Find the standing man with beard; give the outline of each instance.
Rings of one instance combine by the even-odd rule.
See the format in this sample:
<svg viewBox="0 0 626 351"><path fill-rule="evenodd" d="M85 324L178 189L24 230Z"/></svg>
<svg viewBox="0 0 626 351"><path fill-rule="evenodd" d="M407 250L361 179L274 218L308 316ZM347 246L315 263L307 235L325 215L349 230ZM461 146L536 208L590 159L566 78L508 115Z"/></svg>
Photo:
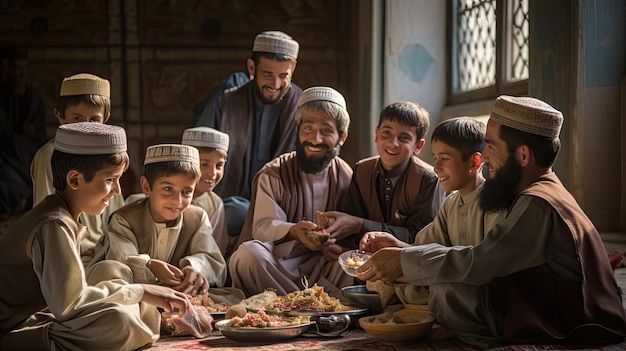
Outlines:
<svg viewBox="0 0 626 351"><path fill-rule="evenodd" d="M236 159L226 164L225 173L229 175L214 189L224 200L229 235L238 235L241 228L235 228L229 218L237 218L245 216L250 197L252 179L263 165L279 155L294 150L295 136L293 132L295 127L294 114L302 89L291 82L296 66L299 49L299 44L287 34L279 31L268 31L258 34L255 38L251 57L247 59L247 68L251 81L225 91L224 94L214 94L214 98L206 101L204 107L197 107L201 114L194 118L193 126L208 126L229 134L230 138L230 152Z"/></svg>
<svg viewBox="0 0 626 351"><path fill-rule="evenodd" d="M360 279L391 283L403 275L411 284L430 287L429 307L441 325L464 341L483 348L520 343L549 343L560 344L583 343L608 344L622 341L626 332L626 324L619 291L602 242L597 230L551 169L560 148L559 134L563 121L563 115L545 102L533 98L502 96L497 99L488 123L482 157L490 174L479 197L479 205L484 212L506 210L506 217L485 234L479 245L447 247L439 244L428 244L402 248L384 248L376 252L357 272ZM375 244L376 236L368 243L362 242L362 249Z"/></svg>
<svg viewBox="0 0 626 351"><path fill-rule="evenodd" d="M326 291L337 296L341 294L338 288L353 284L353 278L344 273L336 260L332 261L326 259L321 251L335 242L333 238L324 243L315 243L308 239L307 233L316 228L316 210L323 211L334 210L345 195L351 181L352 171L349 165L339 157L340 148L347 138L350 120L344 97L334 89L326 87L313 87L304 91L299 100L295 120L298 139L295 152L284 154L268 163L259 171L254 180L251 204L240 236L238 248L232 255L228 264L234 287L242 289L247 297L259 293L269 288L275 288L279 296L302 289L301 281L304 276L312 286L314 282L324 287Z"/></svg>

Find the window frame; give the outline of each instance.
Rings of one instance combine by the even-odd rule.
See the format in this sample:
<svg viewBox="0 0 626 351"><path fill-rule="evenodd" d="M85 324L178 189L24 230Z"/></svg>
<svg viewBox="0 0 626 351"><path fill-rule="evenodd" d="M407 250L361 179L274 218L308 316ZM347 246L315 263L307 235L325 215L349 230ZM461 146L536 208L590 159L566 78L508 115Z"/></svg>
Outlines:
<svg viewBox="0 0 626 351"><path fill-rule="evenodd" d="M450 0L448 3L448 31L447 36L449 53L450 51L448 66L448 105L454 105L490 99L494 99L500 95L527 95L529 90L529 82L528 78L516 81L507 81L510 65L504 65L505 60L509 60L508 55L509 49L512 44L507 35L512 29L512 21L510 21L513 9L511 5L512 0L495 0L496 4L496 55L495 84L486 87L460 92L454 92L455 66L456 63L454 59L456 54L455 39L456 35L455 28L455 4L457 0Z"/></svg>

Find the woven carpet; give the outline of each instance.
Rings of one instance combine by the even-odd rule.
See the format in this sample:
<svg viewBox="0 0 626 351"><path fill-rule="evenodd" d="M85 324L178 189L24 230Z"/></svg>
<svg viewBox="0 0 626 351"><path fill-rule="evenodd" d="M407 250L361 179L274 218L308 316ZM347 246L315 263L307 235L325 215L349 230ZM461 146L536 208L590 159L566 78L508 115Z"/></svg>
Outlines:
<svg viewBox="0 0 626 351"><path fill-rule="evenodd" d="M224 351L286 351L297 350L318 351L322 350L339 351L380 351L384 350L393 351L420 350L447 350L460 351L479 350L474 347L466 344L457 339L445 339L441 340L427 339L420 339L405 343L388 343L376 340L360 329L354 329L343 333L341 337L335 338L300 337L282 342L260 344L256 343L247 343L230 340L222 336L217 332L205 339L196 339L188 337L166 337L161 339L152 347L146 350L152 351L171 350L201 350ZM614 345L609 345L598 348L583 345L575 346L551 345L513 345L490 349L494 351L532 351L555 350L598 350L611 351L626 350L626 342Z"/></svg>

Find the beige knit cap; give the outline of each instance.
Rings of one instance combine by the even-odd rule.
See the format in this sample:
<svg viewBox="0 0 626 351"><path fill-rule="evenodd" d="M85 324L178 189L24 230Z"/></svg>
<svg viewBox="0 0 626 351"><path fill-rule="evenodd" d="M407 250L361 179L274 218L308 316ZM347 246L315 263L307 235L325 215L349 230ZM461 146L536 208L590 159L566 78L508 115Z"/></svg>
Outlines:
<svg viewBox="0 0 626 351"><path fill-rule="evenodd" d="M215 129L208 127L195 127L193 128L189 128L184 131L182 139L182 144L198 147L202 147L220 149L228 152L229 142L229 135Z"/></svg>
<svg viewBox="0 0 626 351"><path fill-rule="evenodd" d="M334 102L342 107L347 110L345 100L342 94L332 88L328 87L312 87L304 90L301 95L298 101L298 108L306 103L313 101L320 101L318 100Z"/></svg>
<svg viewBox="0 0 626 351"><path fill-rule="evenodd" d="M54 149L65 153L81 155L92 155L115 154L127 151L127 144L125 130L121 127L99 123L87 122L76 122L78 123L63 124L58 127L55 137L54 144Z"/></svg>
<svg viewBox="0 0 626 351"><path fill-rule="evenodd" d="M83 73L64 78L64 79L61 85L60 96L86 95L89 94L106 96L110 98L110 82L107 80L91 74L86 73Z"/></svg>
<svg viewBox="0 0 626 351"><path fill-rule="evenodd" d="M191 162L199 167L200 165L198 149L192 146L176 144L160 144L147 147L144 163L144 165L161 162L178 161Z"/></svg>
<svg viewBox="0 0 626 351"><path fill-rule="evenodd" d="M297 59L299 50L299 44L290 36L280 31L266 31L257 35L254 41L252 52L266 52L278 54L283 54Z"/></svg>
<svg viewBox="0 0 626 351"><path fill-rule="evenodd" d="M503 125L526 132L547 137L558 138L563 122L563 118L562 113L546 103L538 99L529 97L516 97L503 95L497 98L489 119L491 119Z"/></svg>

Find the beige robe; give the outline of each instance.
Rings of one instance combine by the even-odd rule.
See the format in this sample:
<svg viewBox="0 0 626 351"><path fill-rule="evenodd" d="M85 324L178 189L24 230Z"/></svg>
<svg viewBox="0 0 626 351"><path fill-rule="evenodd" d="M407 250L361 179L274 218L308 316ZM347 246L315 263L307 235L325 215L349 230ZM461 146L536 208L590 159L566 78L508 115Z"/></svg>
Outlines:
<svg viewBox="0 0 626 351"><path fill-rule="evenodd" d="M225 255L232 241L227 231L224 208L224 204L221 198L216 193L212 192L206 192L192 199L192 204L200 207L204 209L209 217L213 232L213 237L223 255Z"/></svg>
<svg viewBox="0 0 626 351"><path fill-rule="evenodd" d="M315 210L326 211L334 210L346 192L351 178L351 169L347 163L339 158L335 158L326 170L318 174L307 174L298 170L295 152L285 154L264 166L255 178L251 206L239 240L243 242L230 258L229 267L234 287L242 289L247 296L253 295L273 287L279 295L302 289L301 277L306 276L310 285L317 283L324 286L330 293L336 295L341 294L339 288L353 284L354 279L343 272L338 263L326 260L321 253L310 250L296 240L284 240L290 228L303 218L316 222Z"/></svg>
<svg viewBox="0 0 626 351"><path fill-rule="evenodd" d="M120 281L109 281L93 286L87 286L84 269L79 254L79 241L85 233L85 227L72 218L63 198L55 194L48 197L14 224L6 234L0 236L0 277L3 287L0 291L0 349L30 348L35 349L78 350L97 349L133 350L152 343L158 339L159 315L156 308L142 303L143 289L140 285L128 285ZM124 325L124 328L114 328L115 325Z"/></svg>
<svg viewBox="0 0 626 351"><path fill-rule="evenodd" d="M151 258L162 260L180 268L190 265L202 274L212 286L223 287L226 280L226 263L212 236L212 228L205 211L199 207L192 205L185 209L172 227L166 228L159 228L153 221L149 208L149 197L129 204L112 215L110 223L109 231L96 248L96 254L93 262L101 265L107 261L97 262L103 259L108 260L115 260L126 264L132 269L134 276L134 282L149 283L156 283L156 279L152 273L144 264ZM89 266L90 271L95 263Z"/></svg>

